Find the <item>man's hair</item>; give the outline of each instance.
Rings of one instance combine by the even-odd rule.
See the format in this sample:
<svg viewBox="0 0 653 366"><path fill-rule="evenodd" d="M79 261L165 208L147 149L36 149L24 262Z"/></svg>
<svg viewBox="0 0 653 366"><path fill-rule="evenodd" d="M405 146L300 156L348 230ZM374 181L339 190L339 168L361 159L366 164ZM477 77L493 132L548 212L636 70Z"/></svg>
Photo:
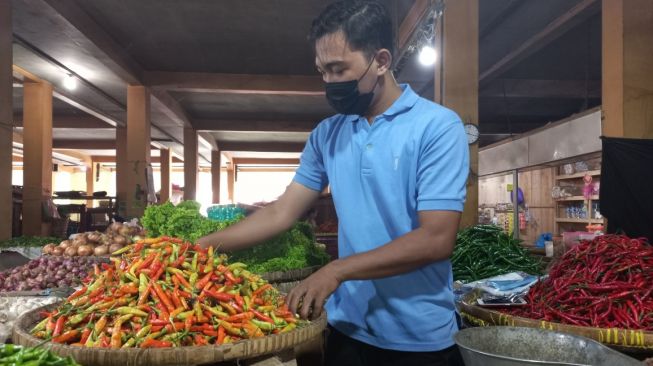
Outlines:
<svg viewBox="0 0 653 366"><path fill-rule="evenodd" d="M394 55L394 45L392 21L385 7L377 1L346 0L333 3L326 7L318 17L313 22L308 39L314 47L316 41L326 35L342 31L351 49L355 51L363 51L369 59L377 50L386 48Z"/></svg>

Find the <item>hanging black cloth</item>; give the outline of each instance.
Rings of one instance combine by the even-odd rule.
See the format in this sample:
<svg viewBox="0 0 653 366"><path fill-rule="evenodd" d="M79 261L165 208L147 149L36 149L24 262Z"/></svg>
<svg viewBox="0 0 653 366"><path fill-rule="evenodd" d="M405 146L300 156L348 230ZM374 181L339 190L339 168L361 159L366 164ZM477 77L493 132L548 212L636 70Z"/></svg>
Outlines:
<svg viewBox="0 0 653 366"><path fill-rule="evenodd" d="M602 163L600 193L600 213L608 219L607 233L622 232L631 237L647 237L653 244L653 140L602 137Z"/></svg>

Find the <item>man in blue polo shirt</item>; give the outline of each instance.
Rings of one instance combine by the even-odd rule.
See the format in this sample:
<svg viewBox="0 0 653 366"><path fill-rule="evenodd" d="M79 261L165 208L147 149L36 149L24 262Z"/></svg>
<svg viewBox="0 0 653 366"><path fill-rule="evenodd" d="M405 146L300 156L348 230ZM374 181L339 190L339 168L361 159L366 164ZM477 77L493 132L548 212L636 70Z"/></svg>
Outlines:
<svg viewBox="0 0 653 366"><path fill-rule="evenodd" d="M305 318L320 316L324 302L331 332L327 340L327 365L463 365L452 337L457 330L449 257L452 253L464 201L468 166L468 149L462 122L454 112L420 97L407 85L398 85L392 74L393 39L392 24L386 10L378 2L346 0L329 5L313 23L310 38L315 48L316 64L326 84L326 98L337 114L321 122L311 134L302 154L300 164L293 181L279 200L232 227L200 239L202 246L219 245L221 250L231 251L246 248L289 228L315 201L326 186L330 186L339 221L339 259L328 264L294 288L287 297L290 308Z"/></svg>

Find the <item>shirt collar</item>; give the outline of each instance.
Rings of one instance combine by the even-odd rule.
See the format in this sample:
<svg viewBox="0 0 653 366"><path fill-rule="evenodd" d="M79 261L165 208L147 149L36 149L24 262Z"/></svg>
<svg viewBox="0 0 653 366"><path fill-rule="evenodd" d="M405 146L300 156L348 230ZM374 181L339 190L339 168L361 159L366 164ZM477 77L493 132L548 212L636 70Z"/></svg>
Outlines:
<svg viewBox="0 0 653 366"><path fill-rule="evenodd" d="M409 109L414 106L417 101L419 97L410 87L408 84L399 84L399 87L402 89L402 93L397 100L395 100L391 106L383 113L381 115L388 117L394 116L399 114ZM347 115L347 118L352 122L356 121L363 117L356 115Z"/></svg>

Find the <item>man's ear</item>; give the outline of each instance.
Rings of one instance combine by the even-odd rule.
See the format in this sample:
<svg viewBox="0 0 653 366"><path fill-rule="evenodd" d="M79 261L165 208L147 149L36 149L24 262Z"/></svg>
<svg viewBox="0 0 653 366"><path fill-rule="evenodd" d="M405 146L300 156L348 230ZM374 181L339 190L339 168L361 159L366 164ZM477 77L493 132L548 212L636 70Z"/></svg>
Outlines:
<svg viewBox="0 0 653 366"><path fill-rule="evenodd" d="M378 65L377 71L377 75L382 75L391 70L392 62L392 55L388 49L380 49L376 55L376 61Z"/></svg>

